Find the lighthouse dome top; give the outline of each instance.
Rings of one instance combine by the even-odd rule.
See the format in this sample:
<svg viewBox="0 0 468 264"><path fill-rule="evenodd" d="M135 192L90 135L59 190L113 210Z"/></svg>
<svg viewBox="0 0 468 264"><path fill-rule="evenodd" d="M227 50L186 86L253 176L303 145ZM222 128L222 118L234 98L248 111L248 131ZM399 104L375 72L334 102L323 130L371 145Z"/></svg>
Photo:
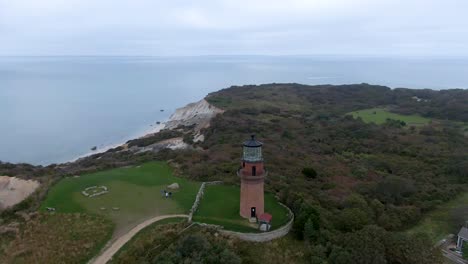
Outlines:
<svg viewBox="0 0 468 264"><path fill-rule="evenodd" d="M255 135L251 135L251 139L248 140L243 143L243 146L246 147L257 148L255 147L260 147L264 144L262 142L258 141L255 139Z"/></svg>

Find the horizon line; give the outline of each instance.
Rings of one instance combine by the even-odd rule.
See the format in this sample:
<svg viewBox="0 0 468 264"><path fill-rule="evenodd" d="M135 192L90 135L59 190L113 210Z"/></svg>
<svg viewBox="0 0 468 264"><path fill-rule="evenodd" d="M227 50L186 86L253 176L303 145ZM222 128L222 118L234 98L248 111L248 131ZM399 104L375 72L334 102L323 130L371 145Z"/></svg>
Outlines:
<svg viewBox="0 0 468 264"><path fill-rule="evenodd" d="M355 58L451 58L468 59L468 55L441 55L439 54L429 55L413 54L415 55L401 54L277 54L279 55L273 54L211 54L189 55L146 55L116 54L83 54L79 55L75 54L54 54L32 55L21 55L17 54L11 55L4 55L0 54L0 57L143 57L166 58L179 58L202 57L324 57L328 58L332 57Z"/></svg>

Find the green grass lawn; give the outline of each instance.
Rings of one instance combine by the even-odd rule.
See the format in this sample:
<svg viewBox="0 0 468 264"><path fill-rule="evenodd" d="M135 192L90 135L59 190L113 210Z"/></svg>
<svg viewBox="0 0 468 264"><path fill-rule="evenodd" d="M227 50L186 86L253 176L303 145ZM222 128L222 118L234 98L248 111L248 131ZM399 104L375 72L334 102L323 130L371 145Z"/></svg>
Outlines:
<svg viewBox="0 0 468 264"><path fill-rule="evenodd" d="M239 215L240 205L240 190L238 186L220 185L211 185L206 187L204 196L194 217L194 221L207 223L211 224L222 225L225 229L244 232L256 232L257 225L252 225L245 219ZM273 215L272 228L275 229L285 224L289 219L287 210L282 206L278 202L273 195L269 193L265 193L265 211Z"/></svg>
<svg viewBox="0 0 468 264"><path fill-rule="evenodd" d="M40 207L44 212L46 207L54 207L60 213L84 212L106 216L116 224L116 234L127 231L143 220L159 215L189 212L201 183L191 181L173 176L171 168L165 162L151 162L139 166L115 169L84 175L77 178L73 177L65 178L51 188L46 199ZM103 185L109 188L109 192L101 196L87 197L81 193L86 187ZM176 181L180 186L180 190L173 191L173 197L168 200L161 195L161 190L167 189L166 186Z"/></svg>
<svg viewBox="0 0 468 264"><path fill-rule="evenodd" d="M369 109L365 109L348 113L350 115L356 118L360 117L364 122L369 123L381 124L385 123L387 119L390 119L403 121L409 125L424 125L429 123L430 119L417 115L402 115L393 113L388 111L384 108L373 108Z"/></svg>
<svg viewBox="0 0 468 264"><path fill-rule="evenodd" d="M424 233L428 234L434 243L442 239L447 235L451 233L455 235L458 231L459 226L453 222L453 215L463 216L460 218L468 219L468 193L464 193L455 199L451 201L438 206L438 208L430 212L415 226L406 232L413 233Z"/></svg>

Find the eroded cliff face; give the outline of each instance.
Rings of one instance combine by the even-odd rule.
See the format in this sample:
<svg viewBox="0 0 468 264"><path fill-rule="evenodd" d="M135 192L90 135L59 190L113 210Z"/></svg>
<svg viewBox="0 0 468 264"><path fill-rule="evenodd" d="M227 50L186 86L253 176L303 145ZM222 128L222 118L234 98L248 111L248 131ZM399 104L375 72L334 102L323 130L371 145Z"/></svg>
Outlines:
<svg viewBox="0 0 468 264"><path fill-rule="evenodd" d="M111 151L116 153L128 151L135 153L139 153L152 151L156 153L164 149L170 149L174 150L179 149L184 149L193 148L190 143L185 142L185 137L188 136L192 137L193 142L204 141L204 136L201 132L202 129L209 127L212 118L219 114L221 114L225 111L210 104L204 99L197 102L191 103L176 110L170 117L169 121L161 124L153 131L139 138L129 141L123 145L117 146L120 150ZM179 133L174 133L173 137L161 137L161 133L171 134L167 131L173 131ZM78 161L89 158L102 158L99 155L95 157L91 156L79 158ZM140 140L139 144L134 142ZM133 144L128 143L133 140Z"/></svg>
<svg viewBox="0 0 468 264"><path fill-rule="evenodd" d="M195 103L191 103L183 107L178 109L173 113L168 121L161 125L161 129L164 131L170 130L177 131L187 136L188 135L192 136L193 142L204 141L204 136L201 132L202 129L208 127L212 118L219 114L224 112L223 110L213 106L203 99ZM148 145L142 146L133 146L129 148L127 144L123 145L124 150L128 150L136 153L140 153L149 151L158 152L163 149L185 149L193 147L184 141L184 137L177 134L177 136L158 141ZM139 139L148 139L150 142L152 137L157 137L158 133L163 133L157 130L157 132L145 135Z"/></svg>
<svg viewBox="0 0 468 264"><path fill-rule="evenodd" d="M0 210L13 206L19 203L25 199L35 191L39 186L39 182L32 180L25 180L14 177L0 176Z"/></svg>
<svg viewBox="0 0 468 264"><path fill-rule="evenodd" d="M202 134L200 134L200 130L209 126L211 119L218 114L223 113L224 111L210 104L204 99L197 102L189 104L184 107L177 109L171 116L169 121L165 125L165 129L174 129L180 126L194 126L194 130L195 134L194 141L203 141L204 138Z"/></svg>

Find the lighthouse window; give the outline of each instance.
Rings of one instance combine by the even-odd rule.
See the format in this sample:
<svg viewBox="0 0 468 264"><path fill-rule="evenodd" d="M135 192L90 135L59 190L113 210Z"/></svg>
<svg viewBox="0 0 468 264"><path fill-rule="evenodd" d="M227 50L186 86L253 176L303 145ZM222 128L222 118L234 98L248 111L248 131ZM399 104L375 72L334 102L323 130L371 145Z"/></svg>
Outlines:
<svg viewBox="0 0 468 264"><path fill-rule="evenodd" d="M244 147L243 155L243 159L247 161L257 161L262 160L262 156L261 147Z"/></svg>
<svg viewBox="0 0 468 264"><path fill-rule="evenodd" d="M252 169L252 176L256 176L256 166L253 166Z"/></svg>

